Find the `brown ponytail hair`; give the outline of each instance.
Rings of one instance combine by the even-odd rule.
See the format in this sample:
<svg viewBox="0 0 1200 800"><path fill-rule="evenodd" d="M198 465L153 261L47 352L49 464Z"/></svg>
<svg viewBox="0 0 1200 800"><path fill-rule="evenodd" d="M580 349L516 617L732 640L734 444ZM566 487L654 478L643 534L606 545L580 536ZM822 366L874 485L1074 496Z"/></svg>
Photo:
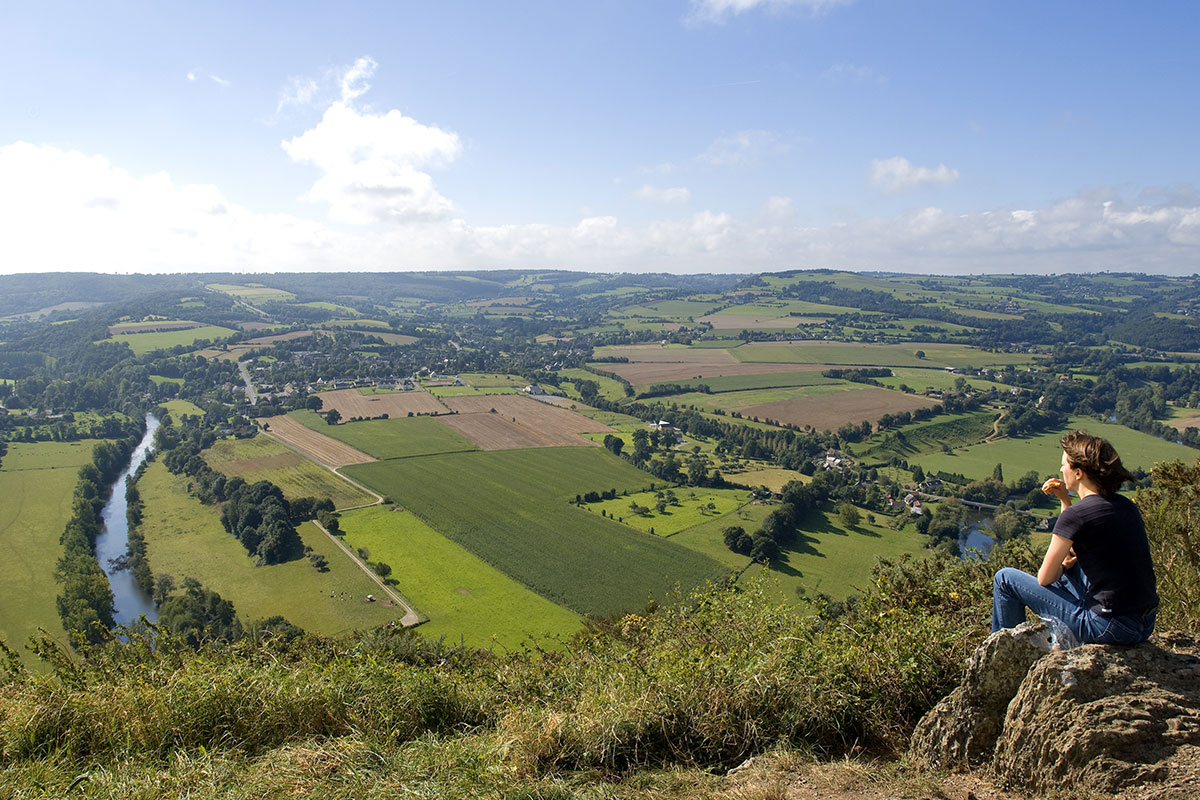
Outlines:
<svg viewBox="0 0 1200 800"><path fill-rule="evenodd" d="M1060 439L1060 443L1070 466L1079 469L1096 484L1102 494L1108 496L1115 494L1125 482L1135 481L1135 477L1122 465L1120 458L1110 443L1102 438L1090 435L1086 431L1079 430L1068 433Z"/></svg>

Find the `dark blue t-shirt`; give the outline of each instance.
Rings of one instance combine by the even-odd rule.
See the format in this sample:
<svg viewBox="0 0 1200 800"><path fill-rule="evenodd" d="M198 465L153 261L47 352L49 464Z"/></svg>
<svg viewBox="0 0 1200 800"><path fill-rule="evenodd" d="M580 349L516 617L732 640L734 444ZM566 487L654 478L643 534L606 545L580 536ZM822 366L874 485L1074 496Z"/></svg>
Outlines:
<svg viewBox="0 0 1200 800"><path fill-rule="evenodd" d="M1079 566L1087 577L1089 585L1087 600L1093 611L1108 616L1142 613L1157 606L1156 582L1143 521L1137 505L1122 495L1105 496L1094 494L1080 500L1062 512L1054 528L1054 533L1072 541Z"/></svg>

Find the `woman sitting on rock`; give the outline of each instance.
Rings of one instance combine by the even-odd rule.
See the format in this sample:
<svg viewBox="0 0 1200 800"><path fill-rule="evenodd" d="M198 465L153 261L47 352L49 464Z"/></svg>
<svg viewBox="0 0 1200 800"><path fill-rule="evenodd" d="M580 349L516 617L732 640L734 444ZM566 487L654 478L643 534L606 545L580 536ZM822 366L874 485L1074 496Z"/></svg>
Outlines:
<svg viewBox="0 0 1200 800"><path fill-rule="evenodd" d="M1042 617L1062 624L1080 643L1133 644L1147 640L1153 629L1158 601L1156 582L1143 521L1136 504L1116 492L1124 482L1134 480L1109 442L1080 430L1062 437L1061 477L1047 480L1041 490L1058 498L1063 506L1037 577L1013 568L1002 568L994 577L992 632L1025 622L1025 607ZM1072 505L1070 493L1078 494L1079 500Z"/></svg>

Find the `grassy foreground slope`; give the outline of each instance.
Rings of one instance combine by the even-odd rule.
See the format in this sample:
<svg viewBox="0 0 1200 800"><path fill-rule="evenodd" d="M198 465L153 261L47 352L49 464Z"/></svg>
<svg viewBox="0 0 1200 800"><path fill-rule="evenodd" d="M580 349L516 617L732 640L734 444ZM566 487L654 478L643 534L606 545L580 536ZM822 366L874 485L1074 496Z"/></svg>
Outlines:
<svg viewBox="0 0 1200 800"><path fill-rule="evenodd" d="M418 629L426 638L445 636L448 642L488 648L494 641L509 648L520 646L529 636L567 635L581 629L579 616L537 595L455 543L435 531L412 514L386 505L350 511L340 516L347 546L367 549L372 560L387 563L404 594L430 620Z"/></svg>
<svg viewBox="0 0 1200 800"><path fill-rule="evenodd" d="M579 613L601 616L642 608L650 595L661 598L678 585L689 588L724 574L721 565L703 555L573 506L575 494L612 489L636 491L647 487L653 478L598 448L541 448L537 449L453 454L356 465L344 469L350 476L405 505L430 526L546 598Z"/></svg>
<svg viewBox="0 0 1200 800"><path fill-rule="evenodd" d="M177 585L190 575L234 604L243 619L251 620L280 615L306 630L328 634L373 627L397 620L404 614L402 610L364 601L368 594L378 594L378 587L310 522L299 527L302 542L327 558L329 572L319 573L306 558L259 568L241 544L222 527L217 509L201 503L186 492L187 476L172 476L160 462L153 463L138 482L145 509L142 530L146 539L148 560L154 575L171 574Z"/></svg>
<svg viewBox="0 0 1200 800"><path fill-rule="evenodd" d="M71 514L73 495L80 467L90 462L96 439L65 443L10 443L0 467L0 546L4 554L4 567L0 572L0 636L17 649L40 627L65 640L54 601L59 590L54 578L55 565L62 553L59 538Z"/></svg>

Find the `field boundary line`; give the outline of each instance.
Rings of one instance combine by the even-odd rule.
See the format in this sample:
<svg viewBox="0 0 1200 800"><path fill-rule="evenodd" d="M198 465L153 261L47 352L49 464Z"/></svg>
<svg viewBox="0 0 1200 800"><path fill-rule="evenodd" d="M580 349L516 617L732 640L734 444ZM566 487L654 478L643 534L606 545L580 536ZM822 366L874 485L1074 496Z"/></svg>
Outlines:
<svg viewBox="0 0 1200 800"><path fill-rule="evenodd" d="M402 627L413 627L428 621L428 617L418 613L410 603L404 597L389 586L354 553L349 548L345 543L331 533L317 520L312 520L313 524L320 530L355 564L370 578L379 586L380 590L388 596L398 605L406 611L401 620Z"/></svg>

